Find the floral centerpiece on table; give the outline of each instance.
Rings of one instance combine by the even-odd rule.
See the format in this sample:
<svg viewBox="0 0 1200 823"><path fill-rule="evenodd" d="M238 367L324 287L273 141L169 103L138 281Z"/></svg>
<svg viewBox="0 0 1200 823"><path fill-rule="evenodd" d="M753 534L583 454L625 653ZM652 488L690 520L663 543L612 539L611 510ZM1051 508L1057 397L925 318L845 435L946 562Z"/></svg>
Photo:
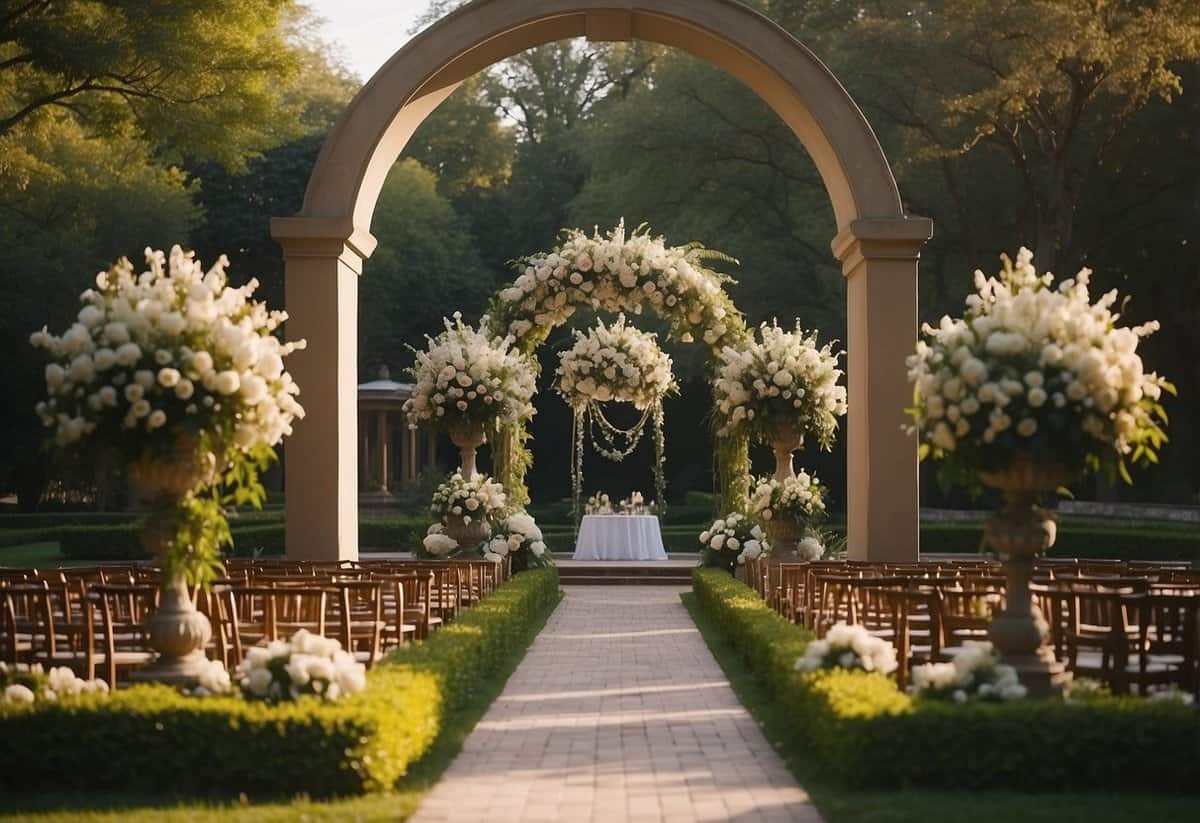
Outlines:
<svg viewBox="0 0 1200 823"><path fill-rule="evenodd" d="M820 559L825 550L815 532L815 527L825 516L825 489L816 477L801 470L795 475L781 480L770 477L757 478L748 504L750 515L780 534L781 539L772 534L778 547L782 545L796 545L795 552L800 559L810 561Z"/></svg>
<svg viewBox="0 0 1200 823"><path fill-rule="evenodd" d="M314 695L329 702L364 691L366 687L366 667L355 660L353 655L343 649L337 640L316 635L300 628L289 641L277 640L265 646L251 647L234 675L243 694L247 698L274 702L294 700L304 695Z"/></svg>
<svg viewBox="0 0 1200 823"><path fill-rule="evenodd" d="M57 448L114 456L123 466L136 503L150 512L141 537L163 568L164 588L158 609L148 622L149 641L160 657L137 676L188 684L206 661L202 650L212 633L207 619L194 608L186 584L207 584L221 573L220 548L232 542L225 506L247 504L260 507L266 496L259 475L275 458L273 447L292 431L293 420L303 416L298 387L284 368L283 358L304 344L281 342L275 334L288 316L252 299L258 280L236 287L228 285L224 255L207 272L192 254L175 245L169 255L146 248L147 271L137 275L126 258L96 276L96 287L83 292L77 320L61 337L42 330L31 335L31 343L51 354L45 373L48 397L35 407Z"/></svg>
<svg viewBox="0 0 1200 823"><path fill-rule="evenodd" d="M700 534L699 539L702 545L701 554L701 565L724 568L732 573L736 565L750 559L756 558L770 551L770 546L760 526L750 518L740 512L732 512L713 522L710 527Z"/></svg>
<svg viewBox="0 0 1200 823"><path fill-rule="evenodd" d="M589 433L598 452L610 460L622 461L636 449L649 421L653 422L656 455L654 471L657 500L665 500L665 450L662 399L679 389L672 376L671 358L658 347L655 336L628 325L623 314L611 326L601 322L586 332L575 331L575 345L560 354L556 389L574 411L572 474L574 510L578 519L583 482L583 449ZM605 414L601 404L609 401L630 403L642 412L640 419L628 430L615 426Z"/></svg>
<svg viewBox="0 0 1200 823"><path fill-rule="evenodd" d="M1028 689L1019 682L1016 669L1000 662L991 642L965 641L961 650L956 654L951 662L923 664L913 667L911 691L921 697L959 702L976 699L981 700L1004 701L1025 697Z"/></svg>
<svg viewBox="0 0 1200 823"><path fill-rule="evenodd" d="M497 517L492 526L490 539L481 546L484 557L493 562L500 562L510 555L514 558L514 565L517 571L552 564L552 558L543 539L543 535L534 518L523 510Z"/></svg>
<svg viewBox="0 0 1200 823"><path fill-rule="evenodd" d="M841 353L833 350L831 342L818 347L816 331L804 332L797 323L795 331L787 331L775 322L759 326L759 341L751 337L737 345L726 346L719 351L719 368L714 384L715 398L722 422L718 435L746 432L759 442L772 443L786 433L796 444L804 435L812 435L825 450L831 448L837 428L837 418L846 414L847 406L846 388L838 383L842 373L837 364Z"/></svg>
<svg viewBox="0 0 1200 823"><path fill-rule="evenodd" d="M889 674L898 668L897 653L895 647L887 641L871 634L865 627L838 622L828 630L824 638L810 642L794 667L799 671L808 672L834 668L853 669Z"/></svg>
<svg viewBox="0 0 1200 823"><path fill-rule="evenodd" d="M103 679L81 679L69 667L52 667L47 673L41 664L14 664L0 661L0 702L22 704L46 703L72 699L89 694L108 694L109 686Z"/></svg>
<svg viewBox="0 0 1200 823"><path fill-rule="evenodd" d="M440 557L459 548L472 548L482 542L489 534L492 520L507 508L507 499L502 486L485 475L476 475L468 480L461 471L456 471L435 490L432 500L431 512L437 521L431 528L424 541L425 550Z"/></svg>
<svg viewBox="0 0 1200 823"><path fill-rule="evenodd" d="M1038 496L1070 484L1083 470L1098 470L1130 480L1127 462L1153 462L1166 439L1161 395L1175 390L1165 379L1146 371L1136 349L1140 340L1159 328L1155 321L1128 328L1112 310L1118 298L1115 289L1091 303L1089 269L1055 286L1053 275L1036 273L1030 250L1021 248L1015 263L1006 256L998 278L975 272L976 293L967 296L963 318L943 317L936 328L926 324L915 354L909 358L909 375L915 386L914 428L921 441L921 456L940 460L940 475L944 482L975 488L980 483L1002 490L1006 506L989 520L984 532L989 544L1004 557L1008 578L1006 609L991 623L992 640L1032 693L1043 695L1063 687L1062 667L1042 640L1041 620L1032 605L1028 584L1034 558L1054 545L1057 527L1051 515L1036 506Z"/></svg>
<svg viewBox="0 0 1200 823"><path fill-rule="evenodd" d="M610 496L606 493L598 493L590 496L587 500L585 506L584 513L589 515L612 514L613 510Z"/></svg>

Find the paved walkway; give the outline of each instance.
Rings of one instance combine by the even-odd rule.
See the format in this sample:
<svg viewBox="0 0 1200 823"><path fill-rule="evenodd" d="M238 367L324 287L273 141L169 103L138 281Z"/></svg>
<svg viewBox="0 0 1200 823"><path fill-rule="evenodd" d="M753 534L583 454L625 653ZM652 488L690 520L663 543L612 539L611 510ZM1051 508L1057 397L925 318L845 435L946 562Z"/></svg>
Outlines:
<svg viewBox="0 0 1200 823"><path fill-rule="evenodd" d="M572 587L500 695L467 739L464 748L412 818L415 823L534 821L739 821L821 821L818 813L736 697L679 599L681 589L660 586L620 587Z"/></svg>

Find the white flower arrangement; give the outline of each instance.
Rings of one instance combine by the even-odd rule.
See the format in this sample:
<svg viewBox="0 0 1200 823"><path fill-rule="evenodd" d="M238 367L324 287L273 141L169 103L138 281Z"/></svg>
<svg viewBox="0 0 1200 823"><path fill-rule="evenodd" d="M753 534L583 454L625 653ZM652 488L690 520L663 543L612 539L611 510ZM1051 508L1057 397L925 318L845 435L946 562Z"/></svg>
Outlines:
<svg viewBox="0 0 1200 823"><path fill-rule="evenodd" d="M586 501L584 510L585 514L592 515L613 514L613 508L610 496L606 493L598 493L590 496Z"/></svg>
<svg viewBox="0 0 1200 823"><path fill-rule="evenodd" d="M515 557L520 555L526 568L542 565L550 560L542 532L531 515L524 511L518 511L496 519L492 527L492 537L481 547L485 559L498 563L511 554Z"/></svg>
<svg viewBox="0 0 1200 823"><path fill-rule="evenodd" d="M208 660L202 665L197 673L196 684L187 693L195 697L201 697L225 695L231 694L233 690L233 681L231 675L221 660Z"/></svg>
<svg viewBox="0 0 1200 823"><path fill-rule="evenodd" d="M456 540L445 533L445 525L441 522L435 522L429 526L427 533L422 542L423 547L427 553L435 557L443 557L449 555L460 547Z"/></svg>
<svg viewBox="0 0 1200 823"><path fill-rule="evenodd" d="M770 546L761 527L750 518L740 512L732 512L718 519L699 535L703 564L731 568L736 563L744 564L746 560L756 558L770 551Z"/></svg>
<svg viewBox="0 0 1200 823"><path fill-rule="evenodd" d="M728 278L702 266L706 258L732 259L695 245L672 247L643 229L627 234L623 224L604 236L597 229L591 237L577 229L564 232L564 241L553 250L517 260L519 275L511 286L501 290L488 311L493 329L522 341L527 351L544 339L549 330L569 319L580 305L598 311L640 313L647 304L670 323L672 337L686 343L698 338L714 348L733 342L744 334L744 321L722 287Z"/></svg>
<svg viewBox="0 0 1200 823"><path fill-rule="evenodd" d="M764 522L776 519L788 519L802 525L822 519L826 511L824 499L825 489L816 476L801 470L793 477L780 481L771 477L762 477L757 479L749 501L749 513L757 519Z"/></svg>
<svg viewBox="0 0 1200 823"><path fill-rule="evenodd" d="M535 412L531 399L536 391L536 366L516 349L512 337L495 337L464 324L459 313L455 313L453 322L445 320L445 330L436 337L428 338L426 351L416 351L416 364L409 370L414 382L413 395L403 404L411 427L423 426L442 429L458 423L478 424L495 421L506 423L529 419Z"/></svg>
<svg viewBox="0 0 1200 823"><path fill-rule="evenodd" d="M655 336L627 324L623 314L611 326L601 322L586 332L575 331L575 344L569 349L560 353L556 387L563 399L575 409L597 402L629 402L641 411L652 407L668 394L679 389L673 379L671 358L658 347Z"/></svg>
<svg viewBox="0 0 1200 823"><path fill-rule="evenodd" d="M107 695L110 687L103 679L81 679L69 667L52 667L47 673L40 664L10 664L0 661L0 702L24 704L31 704L75 699L85 695L97 694Z"/></svg>
<svg viewBox="0 0 1200 823"><path fill-rule="evenodd" d="M719 366L714 385L715 400L722 422L718 435L742 432L769 443L776 428L783 427L801 435L812 435L823 448L830 449L837 427L837 418L847 413L847 389L838 383L843 372L837 367L841 353L833 350L831 342L817 347L817 332L805 332L797 325L794 331L786 331L774 322L760 326L759 340L749 337L738 344L724 347L718 352Z"/></svg>
<svg viewBox="0 0 1200 823"><path fill-rule="evenodd" d="M317 636L301 628L289 641L276 640L267 645L251 648L237 668L236 679L245 697L275 702L296 699L303 695L315 695L329 702L361 692L366 689L366 669L351 654L343 650L338 640Z"/></svg>
<svg viewBox="0 0 1200 823"><path fill-rule="evenodd" d="M477 475L469 481L463 477L461 470L457 470L435 489L430 510L435 518L443 522L450 517L462 517L467 524L480 520L491 520L508 505L503 487L487 475Z"/></svg>
<svg viewBox="0 0 1200 823"><path fill-rule="evenodd" d="M998 662L998 657L990 641L965 641L961 650L949 663L929 663L916 666L912 670L910 691L921 697L966 702L973 699L997 701L1005 701L1023 698L1027 692L1026 687L1019 682L1016 671L1012 666Z"/></svg>
<svg viewBox="0 0 1200 823"><path fill-rule="evenodd" d="M871 634L865 627L838 622L828 630L824 638L810 642L795 665L796 670L806 672L837 668L861 670L889 674L898 668L897 653L895 647L887 641Z"/></svg>
<svg viewBox="0 0 1200 823"><path fill-rule="evenodd" d="M60 337L44 329L31 335L30 342L52 356L44 371L48 397L35 408L57 447L112 449L138 467L176 465L190 459L215 468L222 464L229 500L201 499L196 488L181 509L179 535L164 558L168 574L178 569L194 582L211 579L221 543L229 541L222 503L261 503L265 495L257 476L274 458L273 447L292 431L293 421L305 413L296 398L300 390L284 367L284 357L304 346L304 342L283 343L274 335L288 316L252 299L258 280L237 288L228 285L224 255L206 272L192 254L175 245L168 255L146 248L147 271L137 275L126 258L96 276L94 288L83 291L77 321Z"/></svg>
<svg viewBox="0 0 1200 823"><path fill-rule="evenodd" d="M936 328L926 324L915 354L909 358L909 377L915 385L916 405L912 412L922 443L922 454L942 460L950 479L966 483L978 469L1003 469L1017 452L1026 451L1035 461L1060 463L1074 468L1106 468L1130 480L1125 459L1154 461L1163 441L1166 417L1159 403L1163 391L1174 393L1172 385L1154 373L1146 373L1136 350L1139 340L1159 329L1156 321L1133 327L1118 326L1119 315L1111 311L1119 296L1114 289L1092 304L1088 290L1091 272L1087 269L1055 286L1052 274L1037 275L1029 249L1021 248L1015 263L1003 255L1004 267L995 279L975 271L975 293L968 296L963 318L943 317Z"/></svg>

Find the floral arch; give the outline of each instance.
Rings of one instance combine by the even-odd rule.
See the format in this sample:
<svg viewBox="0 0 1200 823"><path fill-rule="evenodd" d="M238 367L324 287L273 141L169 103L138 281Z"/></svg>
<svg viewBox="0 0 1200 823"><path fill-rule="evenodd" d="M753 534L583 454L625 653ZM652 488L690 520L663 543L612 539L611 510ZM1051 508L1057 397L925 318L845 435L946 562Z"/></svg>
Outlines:
<svg viewBox="0 0 1200 823"><path fill-rule="evenodd" d="M851 558L912 561L918 552L917 442L895 422L912 400L904 361L916 335L917 267L921 249L933 232L930 220L907 216L888 162L863 114L828 68L797 40L765 16L733 0L474 0L407 42L360 91L327 138L309 180L301 213L272 220L271 233L284 249L289 335L310 341L289 368L304 389L307 416L288 443L286 466L288 555L295 558L352 559L357 558L357 279L376 244L368 226L386 175L419 125L463 80L494 63L541 44L580 36L600 41L642 40L680 49L725 70L761 97L788 125L812 157L830 197L839 231L831 246L847 279L847 346L849 385L847 536Z"/></svg>

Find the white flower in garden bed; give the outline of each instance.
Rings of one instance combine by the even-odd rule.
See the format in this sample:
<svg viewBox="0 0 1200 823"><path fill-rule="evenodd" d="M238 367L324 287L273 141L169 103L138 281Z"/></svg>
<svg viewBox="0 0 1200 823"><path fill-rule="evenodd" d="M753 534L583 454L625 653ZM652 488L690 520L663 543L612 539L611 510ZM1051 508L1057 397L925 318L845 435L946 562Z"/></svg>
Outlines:
<svg viewBox="0 0 1200 823"><path fill-rule="evenodd" d="M445 525L439 521L430 525L422 542L423 547L427 553L436 557L446 556L455 551L459 546L457 541L445 533Z"/></svg>
<svg viewBox="0 0 1200 823"><path fill-rule="evenodd" d="M3 702L28 704L69 700L92 694L107 694L110 688L104 680L79 678L69 667L52 667L47 673L40 664L10 664L0 661L0 693L3 697Z"/></svg>
<svg viewBox="0 0 1200 823"><path fill-rule="evenodd" d="M498 518L493 522L491 538L481 547L485 558L494 562L500 562L507 556L528 553L527 564L533 566L540 565L548 560L547 549L542 532L531 515L524 511L519 511Z"/></svg>
<svg viewBox="0 0 1200 823"><path fill-rule="evenodd" d="M224 255L206 272L192 254L174 246L168 261L161 251L145 249L149 271L137 276L127 258L96 276L96 288L83 292L77 320L61 337L44 330L32 334L30 343L49 352L54 360L46 367L47 400L38 404L37 413L62 447L90 437L103 438L106 445L123 446L136 458L151 440L172 446L181 433L208 435L215 442L247 450L260 444L272 447L291 431L293 419L304 415L295 397L300 391L283 366L283 358L304 343L281 343L273 334L288 316L251 299L258 280L237 288L227 285Z"/></svg>
<svg viewBox="0 0 1200 823"><path fill-rule="evenodd" d="M823 639L813 641L808 644L802 657L797 660L796 669L804 673L833 668L853 669L889 674L898 668L897 653L893 645L884 639L874 636L863 626L839 622L830 628Z"/></svg>
<svg viewBox="0 0 1200 823"><path fill-rule="evenodd" d="M804 524L823 518L825 514L825 489L816 477L801 470L795 476L781 481L768 476L757 479L749 501L750 515L764 522L776 519L789 519L799 524Z"/></svg>
<svg viewBox="0 0 1200 823"><path fill-rule="evenodd" d="M926 324L915 354L909 358L909 375L916 388L915 422L925 451L945 461L945 470L956 476L1005 467L1016 451L1026 451L1038 461L1061 463L1069 467L1104 466L1128 477L1125 459L1152 461L1165 436L1161 427L1166 419L1159 402L1163 391L1175 391L1166 380L1145 371L1137 349L1139 341L1159 328L1156 321L1133 327L1118 326L1119 315L1111 311L1118 298L1115 289L1091 304L1088 288L1091 272L1087 269L1055 286L1052 274L1037 275L1029 249L1021 249L1014 264L1007 256L997 279L975 272L976 293L968 296L963 318L943 317L937 327Z"/></svg>
<svg viewBox="0 0 1200 823"><path fill-rule="evenodd" d="M444 523L449 517L462 517L467 524L481 520L490 520L507 507L507 500L503 487L487 475L478 475L470 480L465 479L460 471L456 471L435 490L432 500L431 511L435 518Z"/></svg>
<svg viewBox="0 0 1200 823"><path fill-rule="evenodd" d="M1012 666L1000 663L991 643L984 641L965 641L962 648L949 663L929 663L916 666L912 670L910 691L922 697L963 702L974 699L1000 701L1018 699L1026 696L1026 688L1019 682L1016 671Z"/></svg>
<svg viewBox="0 0 1200 823"><path fill-rule="evenodd" d="M560 353L556 387L560 395L573 407L582 407L594 402L627 402L642 410L649 408L669 393L678 389L673 379L671 358L658 347L655 336L627 324L623 314L611 326L600 322L586 332L575 331L575 344L569 349Z"/></svg>
<svg viewBox="0 0 1200 823"><path fill-rule="evenodd" d="M337 640L318 636L301 629L288 641L274 641L265 646L257 646L250 649L237 669L236 676L240 688L247 698L273 701L293 700L303 695L314 695L328 701L362 692L366 687L366 668L343 649Z"/></svg>
<svg viewBox="0 0 1200 823"><path fill-rule="evenodd" d="M445 320L445 330L435 338L429 338L426 351L416 351L416 364L409 370L414 381L413 396L403 404L411 426L422 425L441 428L458 423L510 422L527 419L535 413L531 398L536 391L536 366L517 350L511 337L493 337L462 322L460 314L455 313L453 322Z"/></svg>
<svg viewBox="0 0 1200 823"><path fill-rule="evenodd" d="M233 691L233 684L232 677L221 660L209 660L199 669L195 686L186 693L196 697L205 697L213 695L227 695Z"/></svg>
<svg viewBox="0 0 1200 823"><path fill-rule="evenodd" d="M702 545L701 556L703 564L730 567L734 562L743 563L748 559L754 559L770 551L770 546L760 526L746 515L736 512L732 512L713 522L711 526L700 534L699 539Z"/></svg>
<svg viewBox="0 0 1200 823"><path fill-rule="evenodd" d="M640 313L646 304L670 324L672 338L687 342L697 338L714 347L735 341L744 334L744 321L722 287L728 278L703 266L707 258L733 259L695 245L671 247L661 238L640 230L627 234L623 224L607 234L566 231L563 242L552 251L521 258L517 263L519 274L512 285L502 290L490 308L488 322L498 333L515 336L527 351L544 339L549 330L569 319L580 305L598 311Z"/></svg>
<svg viewBox="0 0 1200 823"><path fill-rule="evenodd" d="M746 432L756 439L769 443L775 429L780 426L794 430L798 435L812 435L823 448L831 447L839 418L848 410L846 388L838 383L843 372L837 367L840 353L834 351L830 343L817 347L817 332L805 332L797 325L794 331L787 331L775 324L764 324L759 329L760 341L750 337L737 345L724 347L718 353L720 364L714 384L715 400L723 423L718 434Z"/></svg>

